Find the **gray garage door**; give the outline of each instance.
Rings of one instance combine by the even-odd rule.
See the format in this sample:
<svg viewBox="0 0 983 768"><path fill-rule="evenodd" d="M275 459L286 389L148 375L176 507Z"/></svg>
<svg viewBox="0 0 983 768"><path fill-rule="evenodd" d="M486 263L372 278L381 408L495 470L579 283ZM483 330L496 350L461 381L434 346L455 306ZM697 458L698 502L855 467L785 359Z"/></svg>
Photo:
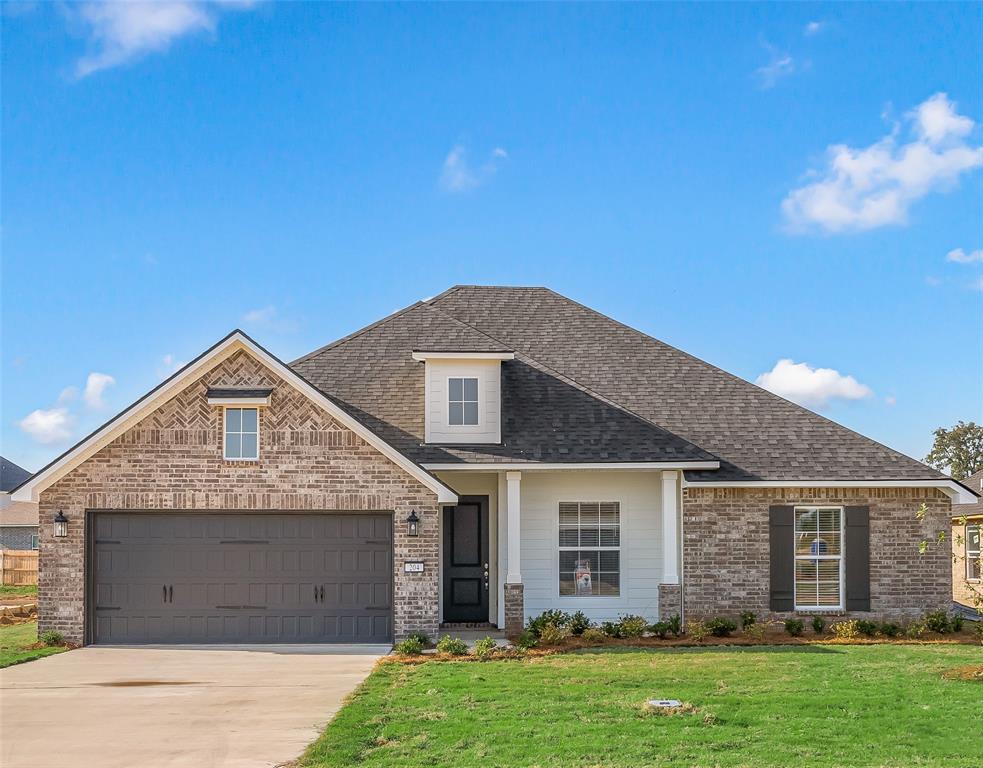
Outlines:
<svg viewBox="0 0 983 768"><path fill-rule="evenodd" d="M327 513L321 514L244 514L124 512L95 514L91 561L92 641L104 643L305 643L388 642L392 636L392 517L388 514Z"/></svg>

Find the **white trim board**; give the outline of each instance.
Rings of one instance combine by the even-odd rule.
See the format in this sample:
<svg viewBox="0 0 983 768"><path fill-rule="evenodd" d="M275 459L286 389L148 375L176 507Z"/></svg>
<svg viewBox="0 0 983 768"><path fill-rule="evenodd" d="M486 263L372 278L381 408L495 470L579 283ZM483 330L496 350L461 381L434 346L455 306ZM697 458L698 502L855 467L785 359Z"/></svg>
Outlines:
<svg viewBox="0 0 983 768"><path fill-rule="evenodd" d="M416 361L425 361L429 359L436 360L513 360L516 355L512 352L434 352L414 351L411 358Z"/></svg>
<svg viewBox="0 0 983 768"><path fill-rule="evenodd" d="M426 463L421 466L431 471L545 471L572 470L719 470L719 461L694 461L692 462L649 462L541 463L532 462L522 463Z"/></svg>
<svg viewBox="0 0 983 768"><path fill-rule="evenodd" d="M708 482L690 482L683 479L683 487L706 488L937 488L950 497L954 504L976 503L976 496L953 480L863 480L853 481L831 480L807 480Z"/></svg>
<svg viewBox="0 0 983 768"><path fill-rule="evenodd" d="M178 392L236 352L245 350L345 426L437 495L438 504L455 504L458 498L454 491L392 447L373 432L350 416L322 393L241 331L237 330L231 333L135 403L91 434L16 489L10 497L15 501L37 501L40 493L173 397Z"/></svg>

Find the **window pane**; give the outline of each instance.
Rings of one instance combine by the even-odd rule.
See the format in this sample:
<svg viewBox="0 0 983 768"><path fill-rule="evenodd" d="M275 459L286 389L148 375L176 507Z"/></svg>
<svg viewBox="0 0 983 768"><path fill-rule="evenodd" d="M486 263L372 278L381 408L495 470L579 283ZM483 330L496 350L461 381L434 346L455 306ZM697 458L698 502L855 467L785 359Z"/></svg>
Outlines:
<svg viewBox="0 0 983 768"><path fill-rule="evenodd" d="M599 503L583 503L580 505L581 519L581 526L597 526L599 523Z"/></svg>
<svg viewBox="0 0 983 768"><path fill-rule="evenodd" d="M620 552L616 551L601 551L599 554L599 570L604 571L616 571L620 570Z"/></svg>
<svg viewBox="0 0 983 768"><path fill-rule="evenodd" d="M600 509L600 521L602 525L615 525L619 523L619 503L604 503L599 505Z"/></svg>
<svg viewBox="0 0 983 768"><path fill-rule="evenodd" d="M600 528L600 546L620 546L620 529L616 527L612 528Z"/></svg>
<svg viewBox="0 0 983 768"><path fill-rule="evenodd" d="M478 404L475 402L465 402L463 405L463 422L467 425L478 425Z"/></svg>
<svg viewBox="0 0 983 768"><path fill-rule="evenodd" d="M563 596L572 596L576 594L575 587L575 580L573 572L561 572L559 576L559 594Z"/></svg>
<svg viewBox="0 0 983 768"><path fill-rule="evenodd" d="M572 573L575 569L577 560L579 559L578 551L561 551L559 554L559 571L569 571Z"/></svg>
<svg viewBox="0 0 983 768"><path fill-rule="evenodd" d="M599 532L597 528L581 528L580 537L580 546L599 546Z"/></svg>
<svg viewBox="0 0 983 768"><path fill-rule="evenodd" d="M800 605L810 606L817 604L817 579L818 569L816 560L795 560L795 604Z"/></svg>
<svg viewBox="0 0 983 768"><path fill-rule="evenodd" d="M817 515L816 510L795 510L795 532L813 532L817 531Z"/></svg>
<svg viewBox="0 0 983 768"><path fill-rule="evenodd" d="M478 398L478 382L477 378L467 378L463 380L463 400L477 402Z"/></svg>
<svg viewBox="0 0 983 768"><path fill-rule="evenodd" d="M451 378L449 381L449 401L459 401L463 400L463 380L459 378Z"/></svg>
<svg viewBox="0 0 983 768"><path fill-rule="evenodd" d="M241 431L241 409L234 408L226 409L226 431L238 432Z"/></svg>
<svg viewBox="0 0 983 768"><path fill-rule="evenodd" d="M839 532L840 528L840 515L841 509L823 509L819 510L819 530L823 532Z"/></svg>
<svg viewBox="0 0 983 768"><path fill-rule="evenodd" d="M241 458L241 436L238 434L228 434L226 437L226 457L231 458Z"/></svg>
<svg viewBox="0 0 983 768"><path fill-rule="evenodd" d="M561 525L577 525L579 521L579 506L575 503L561 502L559 508L559 521Z"/></svg>
<svg viewBox="0 0 983 768"><path fill-rule="evenodd" d="M241 413L242 415L242 432L258 432L258 413L257 409L243 409Z"/></svg>
<svg viewBox="0 0 983 768"><path fill-rule="evenodd" d="M255 434L243 434L241 444L242 458L258 458L258 436Z"/></svg>
<svg viewBox="0 0 983 768"><path fill-rule="evenodd" d="M451 402L449 406L449 425L463 425L463 404L459 402Z"/></svg>
<svg viewBox="0 0 983 768"><path fill-rule="evenodd" d="M606 596L618 596L620 593L620 575L616 573L602 573L597 577L598 589L598 594Z"/></svg>
<svg viewBox="0 0 983 768"><path fill-rule="evenodd" d="M796 554L801 555L818 554L815 550L817 533L796 533Z"/></svg>
<svg viewBox="0 0 983 768"><path fill-rule="evenodd" d="M579 536L578 538L579 529L575 527L561 527L559 533L559 546L564 547L575 547L579 545Z"/></svg>

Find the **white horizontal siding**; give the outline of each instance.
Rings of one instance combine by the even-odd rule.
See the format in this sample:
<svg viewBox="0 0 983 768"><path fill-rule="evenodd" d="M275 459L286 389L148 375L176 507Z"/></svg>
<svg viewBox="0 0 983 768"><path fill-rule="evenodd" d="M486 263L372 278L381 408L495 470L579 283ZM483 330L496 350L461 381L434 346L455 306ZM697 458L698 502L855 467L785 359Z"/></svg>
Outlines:
<svg viewBox="0 0 983 768"><path fill-rule="evenodd" d="M500 360L427 360L426 365L426 441L433 443L501 443L500 413L501 409L500 376ZM449 377L478 378L479 424L474 426L450 426L448 422L448 402L447 381Z"/></svg>

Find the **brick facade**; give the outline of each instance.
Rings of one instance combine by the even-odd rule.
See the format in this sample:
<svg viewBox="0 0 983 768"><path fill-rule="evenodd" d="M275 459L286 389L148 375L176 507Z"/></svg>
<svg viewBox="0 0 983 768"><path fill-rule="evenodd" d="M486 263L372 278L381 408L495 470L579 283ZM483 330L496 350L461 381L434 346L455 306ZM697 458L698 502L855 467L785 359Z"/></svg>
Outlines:
<svg viewBox="0 0 983 768"><path fill-rule="evenodd" d="M951 555L948 547L934 544L938 532L950 529L950 499L936 489L889 488L854 489L686 488L683 494L683 529L684 607L688 618L722 615L735 616L746 609L761 614L769 614L769 505L822 504L870 507L870 578L871 612L856 617L910 617L951 605ZM929 511L920 522L916 514L923 502ZM927 553L919 555L919 545L924 539L930 542Z"/></svg>
<svg viewBox="0 0 983 768"><path fill-rule="evenodd" d="M39 602L40 630L57 629L71 642L83 642L84 630L86 511L95 509L160 510L381 510L394 512L394 621L397 640L414 630L437 634L438 524L436 495L247 353L240 350L47 489L40 496L40 520L51 520L60 509L69 517L69 536L55 539L50 525L40 525ZM224 386L273 387L271 406L260 409L260 461L232 462L223 460L222 408L207 405L206 388ZM404 521L412 508L422 519L420 536L408 538ZM424 560L424 574L404 574L403 560Z"/></svg>
<svg viewBox="0 0 983 768"><path fill-rule="evenodd" d="M512 584L506 583L504 587L504 604L505 622L504 631L507 637L516 638L524 631L524 584Z"/></svg>
<svg viewBox="0 0 983 768"><path fill-rule="evenodd" d="M668 620L676 616L682 617L682 587L678 584L659 584L659 617L660 621Z"/></svg>

